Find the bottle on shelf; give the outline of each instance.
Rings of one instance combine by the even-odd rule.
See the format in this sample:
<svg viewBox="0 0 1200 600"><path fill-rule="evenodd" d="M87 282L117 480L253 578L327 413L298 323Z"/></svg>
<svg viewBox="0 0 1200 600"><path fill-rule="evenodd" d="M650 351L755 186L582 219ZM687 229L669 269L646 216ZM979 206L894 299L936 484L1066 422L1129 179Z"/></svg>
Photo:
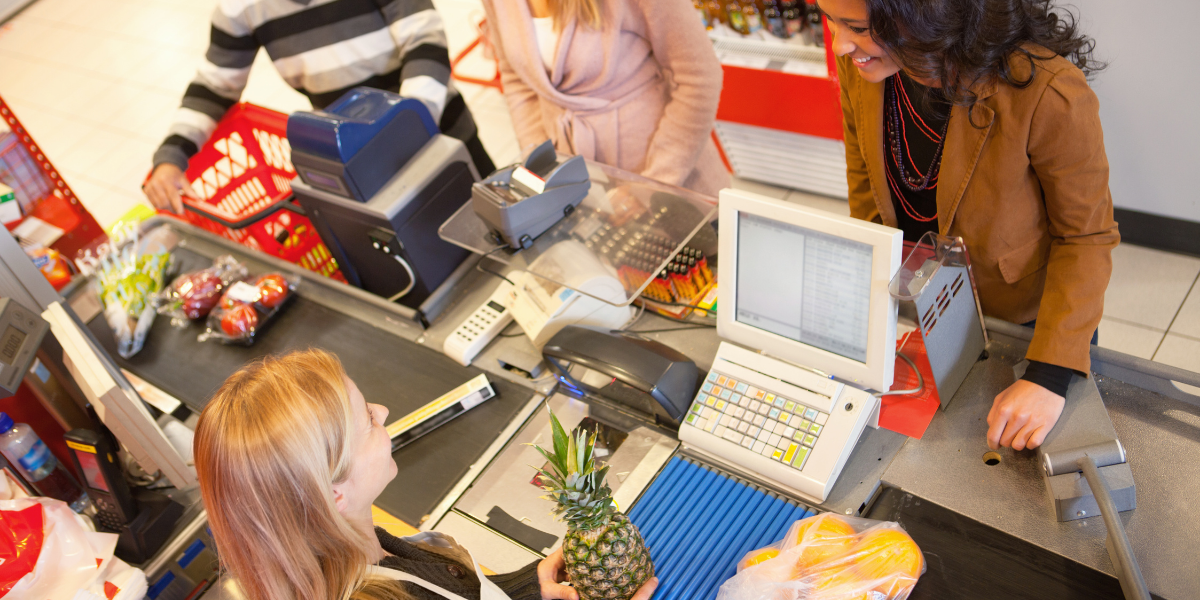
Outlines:
<svg viewBox="0 0 1200 600"><path fill-rule="evenodd" d="M731 0L726 4L725 11L728 25L736 32L746 36L749 32L747 28L747 24L742 9L740 0Z"/></svg>
<svg viewBox="0 0 1200 600"><path fill-rule="evenodd" d="M746 23L746 34L751 35L757 34L763 28L761 16L755 0L743 0L741 4L743 17Z"/></svg>
<svg viewBox="0 0 1200 600"><path fill-rule="evenodd" d="M822 14L817 6L811 6L801 3L801 5L807 9L805 16L806 20L806 34L811 36L811 43L822 48L824 47L824 26L822 20Z"/></svg>
<svg viewBox="0 0 1200 600"><path fill-rule="evenodd" d="M705 7L709 18L708 27L710 30L715 28L721 23L727 22L724 12L721 0L705 0Z"/></svg>
<svg viewBox="0 0 1200 600"><path fill-rule="evenodd" d="M64 501L77 513L82 513L89 503L89 497L83 489L66 470L62 467L46 445L26 423L15 423L7 413L0 412L0 450L34 488L43 495Z"/></svg>
<svg viewBox="0 0 1200 600"><path fill-rule="evenodd" d="M786 37L789 38L800 34L804 27L805 23L805 14L806 4L804 0L782 0L780 8L786 32Z"/></svg>
<svg viewBox="0 0 1200 600"><path fill-rule="evenodd" d="M764 7L762 13L762 17L764 28L772 35L776 37L785 39L790 37L785 26L778 0L763 0Z"/></svg>
<svg viewBox="0 0 1200 600"><path fill-rule="evenodd" d="M713 26L705 0L693 0L693 5L701 21L705 28L711 30Z"/></svg>

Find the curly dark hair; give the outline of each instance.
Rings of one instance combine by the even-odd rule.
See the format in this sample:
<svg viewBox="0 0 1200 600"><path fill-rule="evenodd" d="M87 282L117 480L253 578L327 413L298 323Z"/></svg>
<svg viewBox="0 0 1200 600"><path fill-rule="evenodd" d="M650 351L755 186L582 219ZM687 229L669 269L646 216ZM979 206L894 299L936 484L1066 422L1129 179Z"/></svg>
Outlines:
<svg viewBox="0 0 1200 600"><path fill-rule="evenodd" d="M977 99L970 88L978 83L996 81L1022 88L1033 82L1033 62L1063 56L1072 62L1089 77L1106 66L1091 56L1096 42L1079 31L1075 15L1054 5L1052 0L865 0L869 11L869 23L872 37L893 55L909 74L921 79L939 82L943 98L951 103L972 107ZM1014 74L1010 66L1010 59L1014 54L1029 61L1031 70L1024 78ZM1029 41L1047 49L1050 54L1040 55L1021 46Z"/></svg>

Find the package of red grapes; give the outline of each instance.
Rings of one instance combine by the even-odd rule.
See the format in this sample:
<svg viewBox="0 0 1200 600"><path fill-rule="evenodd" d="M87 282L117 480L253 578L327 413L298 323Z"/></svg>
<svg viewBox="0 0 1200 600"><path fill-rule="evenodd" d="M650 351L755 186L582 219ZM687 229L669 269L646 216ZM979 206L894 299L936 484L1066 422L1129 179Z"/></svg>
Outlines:
<svg viewBox="0 0 1200 600"><path fill-rule="evenodd" d="M232 283L222 294L219 301L209 314L206 322L207 330L198 336L199 341L216 340L226 344L251 345L271 321L290 301L300 280L299 276L277 273L268 273Z"/></svg>
<svg viewBox="0 0 1200 600"><path fill-rule="evenodd" d="M187 327L191 322L206 317L217 304L228 287L247 278L248 274L247 268L230 255L223 255L215 259L211 267L196 271L181 274L175 278L167 288L156 294L154 300L158 314L170 317L172 325L178 328Z"/></svg>

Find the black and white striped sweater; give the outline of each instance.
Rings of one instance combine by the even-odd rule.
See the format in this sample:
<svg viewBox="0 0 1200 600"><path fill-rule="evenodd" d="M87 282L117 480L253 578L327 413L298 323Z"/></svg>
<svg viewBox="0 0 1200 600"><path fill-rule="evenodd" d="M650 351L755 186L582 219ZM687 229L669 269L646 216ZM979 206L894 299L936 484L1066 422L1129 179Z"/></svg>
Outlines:
<svg viewBox="0 0 1200 600"><path fill-rule="evenodd" d="M154 156L154 166L168 161L186 170L188 160L206 141L225 112L240 99L259 48L265 48L284 81L307 96L315 108L324 108L352 88L363 85L391 91L423 101L444 133L464 141L481 175L487 176L494 168L478 139L475 123L460 94L449 84L450 64L442 21L429 0L220 0L212 16L210 46L193 82L188 86L167 137Z"/></svg>

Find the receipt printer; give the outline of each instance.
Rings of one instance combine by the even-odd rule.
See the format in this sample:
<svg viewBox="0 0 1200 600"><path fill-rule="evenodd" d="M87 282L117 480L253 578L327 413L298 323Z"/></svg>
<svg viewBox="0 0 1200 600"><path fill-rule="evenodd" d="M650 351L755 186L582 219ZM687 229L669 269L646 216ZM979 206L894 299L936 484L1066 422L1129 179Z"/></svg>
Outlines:
<svg viewBox="0 0 1200 600"><path fill-rule="evenodd" d="M507 245L514 250L521 250L531 245L536 238L575 209L585 198L591 186L586 163L581 155L559 161L552 142L546 141L530 153L523 163L498 170L483 181L473 186L472 205L475 212L489 227L495 242Z"/></svg>
<svg viewBox="0 0 1200 600"><path fill-rule="evenodd" d="M348 283L420 311L423 302L453 273L469 252L442 240L436 233L441 224L471 198L471 186L479 177L462 141L440 134L427 108L421 102L377 89L356 87L323 111L300 111L289 116L287 131L294 165L300 177L291 183L296 199L305 210Z"/></svg>

